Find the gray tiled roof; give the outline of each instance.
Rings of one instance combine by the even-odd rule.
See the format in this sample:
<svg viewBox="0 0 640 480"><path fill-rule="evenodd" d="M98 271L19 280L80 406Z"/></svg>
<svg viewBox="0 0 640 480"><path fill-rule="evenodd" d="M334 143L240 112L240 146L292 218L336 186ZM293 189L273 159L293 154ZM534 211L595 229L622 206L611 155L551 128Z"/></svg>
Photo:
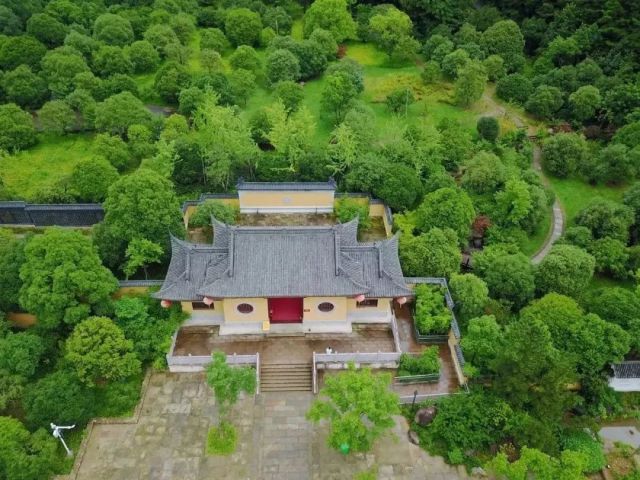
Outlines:
<svg viewBox="0 0 640 480"><path fill-rule="evenodd" d="M200 300L204 296L216 298L239 297L355 296L362 293L369 297L393 297L413 294L404 281L398 257L398 237L374 243L357 243L357 220L329 227L233 227L214 221L214 239L211 245L192 244L172 237L172 257L166 279L156 297L171 300Z"/></svg>
<svg viewBox="0 0 640 480"><path fill-rule="evenodd" d="M326 182L245 182L241 177L238 181L236 186L238 191L244 190L261 191L267 190L272 191L335 191L336 187L336 182L332 179Z"/></svg>

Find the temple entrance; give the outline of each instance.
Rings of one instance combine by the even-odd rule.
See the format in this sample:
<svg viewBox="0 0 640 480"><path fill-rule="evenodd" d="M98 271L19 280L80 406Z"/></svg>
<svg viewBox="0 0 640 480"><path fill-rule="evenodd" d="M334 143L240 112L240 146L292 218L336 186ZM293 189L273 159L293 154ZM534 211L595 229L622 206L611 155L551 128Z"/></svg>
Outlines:
<svg viewBox="0 0 640 480"><path fill-rule="evenodd" d="M271 323L302 323L303 313L303 298L269 298L268 301L269 319Z"/></svg>

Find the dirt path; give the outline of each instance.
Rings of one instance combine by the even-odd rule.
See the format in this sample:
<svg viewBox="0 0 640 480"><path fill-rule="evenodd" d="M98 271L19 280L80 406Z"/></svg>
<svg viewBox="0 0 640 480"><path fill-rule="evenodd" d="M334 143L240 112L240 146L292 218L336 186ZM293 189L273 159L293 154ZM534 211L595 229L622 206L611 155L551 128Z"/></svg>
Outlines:
<svg viewBox="0 0 640 480"><path fill-rule="evenodd" d="M537 264L541 262L549 252L556 241L562 236L565 226L565 217L560 203L556 197L552 206L552 228L544 243L536 253L532 257L532 263ZM490 115L496 117L504 117L510 120L515 124L517 128L527 128L527 135L535 135L536 131L535 127L518 115L511 112L497 102L489 93L485 92L482 99L487 105L487 109L481 115ZM549 188L550 184L542 169L541 162L541 150L538 144L534 142L532 156L532 167L540 176L544 185Z"/></svg>

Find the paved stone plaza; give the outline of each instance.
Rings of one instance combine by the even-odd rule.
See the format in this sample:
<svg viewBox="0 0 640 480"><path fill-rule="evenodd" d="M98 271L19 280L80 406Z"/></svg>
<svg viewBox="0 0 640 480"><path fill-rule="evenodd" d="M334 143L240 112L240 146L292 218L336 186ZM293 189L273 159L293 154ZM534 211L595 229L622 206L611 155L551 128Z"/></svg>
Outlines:
<svg viewBox="0 0 640 480"><path fill-rule="evenodd" d="M203 453L208 428L216 421L216 410L213 397L201 374L177 374L160 373L152 375L137 424L97 424L88 439L86 452L81 462L77 479L82 480L217 480L227 479L286 480L350 480L354 474L377 465L380 480L450 480L468 478L464 470L451 468L440 457L432 457L407 441L405 420L399 417L395 433L379 441L370 454L344 456L326 447L326 429L311 425L304 416L313 398L311 393L285 393L263 394L241 400L236 406L233 421L239 432L238 450L229 457L210 457Z"/></svg>

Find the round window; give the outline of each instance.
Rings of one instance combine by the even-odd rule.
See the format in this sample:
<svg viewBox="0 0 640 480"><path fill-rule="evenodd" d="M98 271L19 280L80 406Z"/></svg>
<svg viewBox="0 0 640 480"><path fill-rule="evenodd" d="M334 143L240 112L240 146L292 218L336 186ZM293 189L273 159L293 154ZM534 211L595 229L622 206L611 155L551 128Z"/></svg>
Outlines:
<svg viewBox="0 0 640 480"><path fill-rule="evenodd" d="M244 314L248 314L252 312L253 312L254 308L253 306L247 303L242 303L237 306L238 313L239 312Z"/></svg>
<svg viewBox="0 0 640 480"><path fill-rule="evenodd" d="M333 310L334 309L334 305L332 303L328 302L323 302L318 305L318 310L320 310L322 312L329 312Z"/></svg>

